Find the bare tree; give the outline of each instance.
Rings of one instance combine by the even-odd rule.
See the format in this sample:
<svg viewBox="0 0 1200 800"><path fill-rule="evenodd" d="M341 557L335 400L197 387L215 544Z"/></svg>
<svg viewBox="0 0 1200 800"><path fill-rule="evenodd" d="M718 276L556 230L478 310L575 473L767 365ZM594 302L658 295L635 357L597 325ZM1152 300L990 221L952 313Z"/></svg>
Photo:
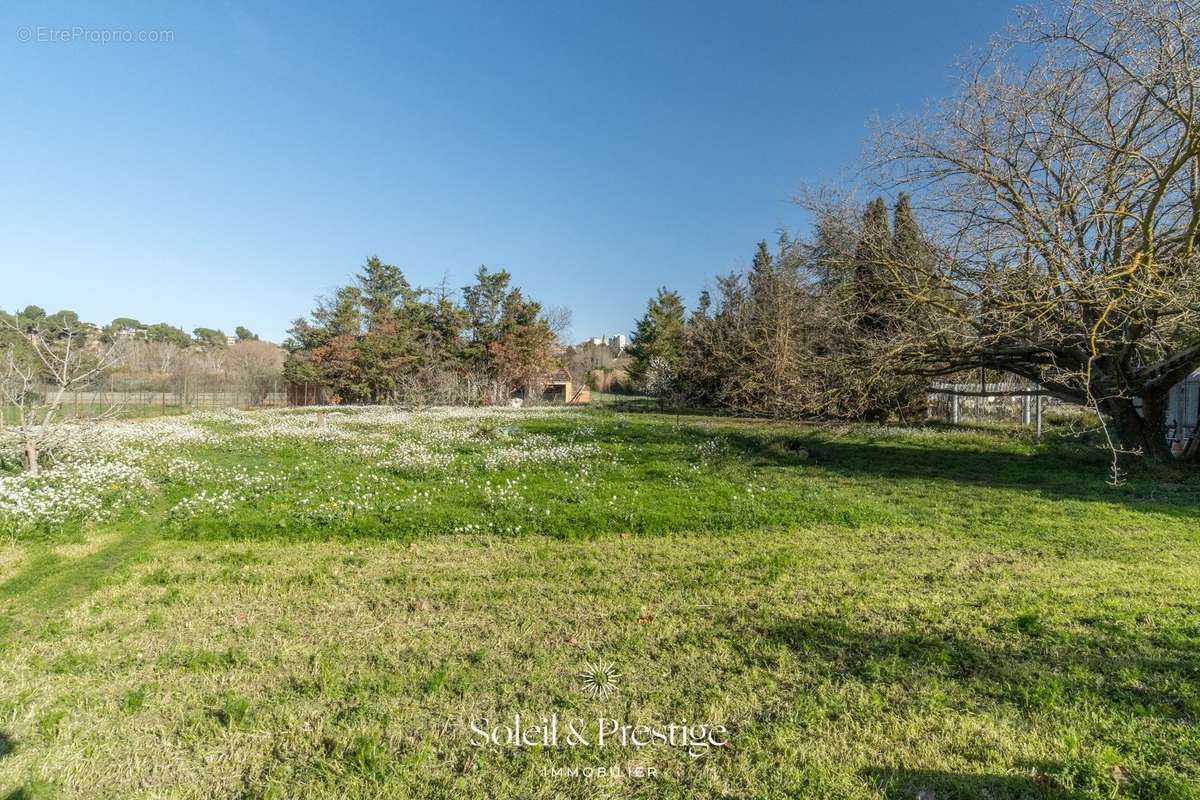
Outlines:
<svg viewBox="0 0 1200 800"><path fill-rule="evenodd" d="M564 306L552 306L544 309L543 316L556 340L561 341L566 337L573 324L573 314L571 308Z"/></svg>
<svg viewBox="0 0 1200 800"><path fill-rule="evenodd" d="M914 324L893 344L893 353L927 374L946 374L982 366L1033 380L1064 400L1090 405L1102 415L1115 452L1137 451L1163 461L1171 458L1164 428L1169 389L1200 365L1200 107L1200 8L1186 0L1069 0L1047 13L1032 12L962 75L961 92L919 121L902 121L879 132L876 164L917 197L937 244L932 258L912 262L889 257L883 265L908 302L897 312Z"/></svg>
<svg viewBox="0 0 1200 800"><path fill-rule="evenodd" d="M564 356L564 366L574 384L579 385L587 384L594 371L606 371L614 369L617 362L616 348L607 344L599 344L589 341L568 349Z"/></svg>
<svg viewBox="0 0 1200 800"><path fill-rule="evenodd" d="M8 334L0 345L0 401L14 409L16 423L8 428L15 436L21 447L28 473L38 475L42 456L61 442L66 434L62 421L63 401L69 392L87 386L119 362L124 354L120 340L105 344L87 341L86 330L74 321L44 329L39 324L27 327L5 316L0 318ZM109 416L117 410L112 407L99 416Z"/></svg>
<svg viewBox="0 0 1200 800"><path fill-rule="evenodd" d="M281 348L269 342L252 339L239 341L228 348L224 361L225 368L237 378L247 393L249 404L255 406L261 405L281 376L284 362L284 354Z"/></svg>

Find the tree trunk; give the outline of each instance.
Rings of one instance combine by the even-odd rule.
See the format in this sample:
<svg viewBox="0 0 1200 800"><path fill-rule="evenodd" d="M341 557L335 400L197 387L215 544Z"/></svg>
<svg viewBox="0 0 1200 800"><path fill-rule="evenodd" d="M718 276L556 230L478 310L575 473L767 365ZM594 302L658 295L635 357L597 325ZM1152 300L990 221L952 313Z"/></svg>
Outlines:
<svg viewBox="0 0 1200 800"><path fill-rule="evenodd" d="M27 436L24 441L24 446L26 462L26 468L29 475L36 476L39 474L39 467L37 442L33 439Z"/></svg>
<svg viewBox="0 0 1200 800"><path fill-rule="evenodd" d="M1150 392L1141 397L1142 402L1140 412L1131 399L1112 400L1109 405L1109 412L1117 431L1122 448L1130 451L1139 450L1145 457L1161 463L1174 463L1178 460L1172 455L1167 439L1166 422L1168 392Z"/></svg>
<svg viewBox="0 0 1200 800"><path fill-rule="evenodd" d="M1161 462L1171 462L1175 460L1167 440L1166 420L1168 408L1169 390L1165 392L1149 393L1143 396L1143 449L1147 456Z"/></svg>

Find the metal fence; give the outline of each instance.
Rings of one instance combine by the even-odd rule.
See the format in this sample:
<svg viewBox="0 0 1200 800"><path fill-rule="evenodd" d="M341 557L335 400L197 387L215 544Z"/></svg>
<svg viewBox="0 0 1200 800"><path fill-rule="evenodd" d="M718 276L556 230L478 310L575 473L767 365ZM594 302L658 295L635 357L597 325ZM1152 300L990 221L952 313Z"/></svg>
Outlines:
<svg viewBox="0 0 1200 800"><path fill-rule="evenodd" d="M281 379L255 388L214 376L180 381L150 381L127 376L111 376L85 390L69 392L64 399L64 413L68 416L94 416L114 410L125 416L153 416L182 413L198 409L270 407L317 405L329 402L322 389L315 384L289 384ZM1033 383L1008 381L990 383L983 381L935 384L928 390L927 417L952 423L1001 421L1017 423L1040 429L1041 420L1047 411L1062 412L1077 408L1043 393ZM1170 395L1167 418L1168 437L1171 442L1185 442L1195 436L1200 420L1200 372L1174 387ZM0 418L13 422L14 409L0 409ZM39 391L52 394L56 387L45 385Z"/></svg>
<svg viewBox="0 0 1200 800"><path fill-rule="evenodd" d="M939 419L955 424L966 421L985 422L1001 421L1017 423L1034 428L1040 433L1045 412L1049 409L1066 406L1061 401L1046 394L1034 383L1009 381L990 383L985 380L968 383L945 383L932 385L928 391L927 416L932 419Z"/></svg>
<svg viewBox="0 0 1200 800"><path fill-rule="evenodd" d="M124 416L144 417L183 413L199 409L268 407L290 405L286 383L280 380L255 387L217 378L165 383L118 376L113 376L81 390L68 392L63 399L63 415L70 417L83 417L114 413ZM49 397L58 390L55 386L45 385L38 388L39 393ZM4 417L12 422L13 409L5 409Z"/></svg>
<svg viewBox="0 0 1200 800"><path fill-rule="evenodd" d="M1001 421L1016 422L1040 429L1041 418L1049 408L1058 412L1081 408L1041 393L1036 385L1022 382L1004 382L992 384L975 382L937 384L929 388L928 411L929 418L941 419L956 424L962 421ZM1167 415L1167 438L1170 443L1184 445L1196 436L1200 418L1200 372L1174 386L1170 393Z"/></svg>

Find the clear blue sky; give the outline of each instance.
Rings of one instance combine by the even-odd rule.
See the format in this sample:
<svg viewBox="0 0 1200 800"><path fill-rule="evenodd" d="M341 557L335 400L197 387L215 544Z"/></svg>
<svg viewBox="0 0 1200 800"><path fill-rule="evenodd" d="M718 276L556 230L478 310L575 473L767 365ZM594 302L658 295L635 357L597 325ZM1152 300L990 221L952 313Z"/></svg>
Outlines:
<svg viewBox="0 0 1200 800"><path fill-rule="evenodd" d="M464 285L479 264L508 269L536 299L574 309L574 338L628 331L657 285L679 288L690 301L713 274L747 263L756 241L804 220L789 199L799 185L843 176L858 158L870 117L914 110L948 90L952 62L1010 21L1014 3L971 0L892 2L567 2L397 5L386 3L320 8L302 3L6 3L0 11L0 164L0 307L70 308L98 323L123 315L184 326L248 327L273 340L373 253L401 267L413 283ZM112 29L173 32L170 43L87 41ZM84 39L45 41L77 27Z"/></svg>

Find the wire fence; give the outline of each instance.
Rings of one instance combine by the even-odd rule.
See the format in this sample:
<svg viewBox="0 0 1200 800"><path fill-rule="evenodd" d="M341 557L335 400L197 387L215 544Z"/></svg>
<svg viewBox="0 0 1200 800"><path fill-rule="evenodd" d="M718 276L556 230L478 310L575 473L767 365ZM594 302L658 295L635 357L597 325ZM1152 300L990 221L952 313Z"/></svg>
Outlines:
<svg viewBox="0 0 1200 800"><path fill-rule="evenodd" d="M84 389L65 393L60 411L64 417L78 418L111 415L130 417L149 417L184 413L199 409L276 407L305 404L299 397L289 397L288 384L281 379L249 384L216 377L191 379L183 381L159 381L112 375ZM43 397L52 397L58 388L47 383L34 390ZM16 423L16 409L5 407L0 416L7 423ZM315 402L318 395L315 389L306 394Z"/></svg>
<svg viewBox="0 0 1200 800"><path fill-rule="evenodd" d="M998 421L1015 422L1041 430L1041 421L1048 410L1057 414L1082 411L1082 407L1067 403L1043 393L1036 384L1009 381L988 384L985 380L969 383L952 383L936 384L929 388L928 417L956 424L967 421ZM1167 441L1173 445L1185 445L1196 436L1200 421L1200 372L1174 386L1169 395L1166 428Z"/></svg>
<svg viewBox="0 0 1200 800"><path fill-rule="evenodd" d="M1059 409L1067 405L1060 400L1044 393L1038 385L1026 382L1005 381L992 383L982 380L969 383L944 383L932 385L928 391L927 417L955 424L969 421L978 422L1011 422L1035 428L1040 434L1044 417L1049 409Z"/></svg>
<svg viewBox="0 0 1200 800"><path fill-rule="evenodd" d="M86 389L64 395L62 413L69 418L115 414L128 417L149 417L183 413L199 409L276 407L318 405L329 402L321 386L274 379L250 385L218 376L203 376L181 380L149 380L132 376L110 376ZM1082 409L1043 393L1035 383L1008 381L982 381L934 384L928 390L927 417L955 424L966 422L1010 422L1040 430L1046 414L1080 413ZM1200 372L1171 389L1167 418L1167 435L1170 442L1186 442L1195 436L1200 422ZM0 421L16 423L16 408L0 407ZM50 396L57 388L46 384L37 391Z"/></svg>

